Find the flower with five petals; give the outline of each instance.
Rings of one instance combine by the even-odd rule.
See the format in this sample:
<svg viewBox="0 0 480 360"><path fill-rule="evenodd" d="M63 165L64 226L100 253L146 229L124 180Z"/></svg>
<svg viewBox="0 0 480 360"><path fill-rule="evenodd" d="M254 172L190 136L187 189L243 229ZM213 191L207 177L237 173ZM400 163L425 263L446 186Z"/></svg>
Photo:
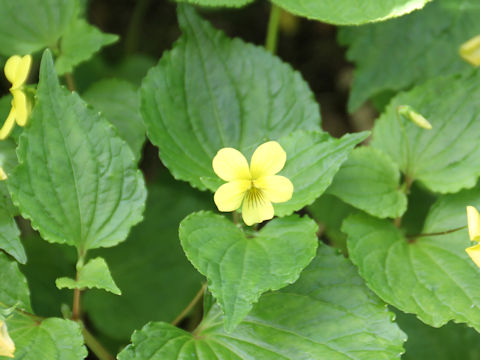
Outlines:
<svg viewBox="0 0 480 360"><path fill-rule="evenodd" d="M293 185L287 177L276 175L284 167L286 160L286 154L280 144L274 141L270 141L261 145L254 151L249 166L247 161L241 152L233 148L222 148L215 156L212 163L214 171L219 177L228 182L218 188L214 196L215 203L219 211L226 212L234 211L242 207L242 216L245 223L249 226L274 218L274 209L272 203L278 203L290 200L293 193Z"/></svg>
<svg viewBox="0 0 480 360"><path fill-rule="evenodd" d="M476 242L480 241L480 215L478 211L475 207L471 206L467 206L467 216L468 228L469 236L471 241L476 241ZM467 253L478 267L480 267L480 244L477 244L470 247L466 248Z"/></svg>
<svg viewBox="0 0 480 360"><path fill-rule="evenodd" d="M5 76L12 85L10 91L13 97L11 104L11 110L3 126L0 130L0 140L5 139L11 132L16 122L20 126L25 126L31 111L31 105L24 91L24 85L28 77L30 70L32 61L32 57L28 55L22 57L15 55L9 58L6 63L4 68Z"/></svg>

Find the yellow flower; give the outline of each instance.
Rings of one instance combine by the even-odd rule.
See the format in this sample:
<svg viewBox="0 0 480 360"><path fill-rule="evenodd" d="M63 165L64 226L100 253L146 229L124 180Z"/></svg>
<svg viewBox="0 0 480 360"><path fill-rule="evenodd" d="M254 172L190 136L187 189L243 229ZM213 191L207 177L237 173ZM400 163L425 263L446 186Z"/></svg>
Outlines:
<svg viewBox="0 0 480 360"><path fill-rule="evenodd" d="M471 241L480 241L480 215L476 208L472 206L467 206L467 216L469 236ZM478 267L480 267L480 244L479 244L466 248L467 253Z"/></svg>
<svg viewBox="0 0 480 360"><path fill-rule="evenodd" d="M286 154L280 144L274 141L270 141L259 146L252 155L250 168L245 157L238 150L231 148L224 148L218 151L212 163L215 173L227 183L219 187L214 196L214 201L220 211L225 212L236 211L243 203L242 212L243 221L249 226L273 218L274 214L273 203L285 202L291 199L293 192L293 185L289 179L283 176L275 175L284 167L286 160Z"/></svg>
<svg viewBox="0 0 480 360"><path fill-rule="evenodd" d="M5 139L13 129L15 122L20 126L25 126L31 111L31 106L23 89L25 83L28 77L32 61L31 55L22 56L14 55L7 60L4 68L5 76L12 85L10 89L13 98L10 112L3 126L0 130L0 140Z"/></svg>
<svg viewBox="0 0 480 360"><path fill-rule="evenodd" d="M475 66L480 66L480 35L478 35L461 45L460 50L460 54L463 59Z"/></svg>
<svg viewBox="0 0 480 360"><path fill-rule="evenodd" d="M6 325L4 321L0 321L0 356L3 356L13 358L14 356L15 349L15 345L8 333L8 330Z"/></svg>

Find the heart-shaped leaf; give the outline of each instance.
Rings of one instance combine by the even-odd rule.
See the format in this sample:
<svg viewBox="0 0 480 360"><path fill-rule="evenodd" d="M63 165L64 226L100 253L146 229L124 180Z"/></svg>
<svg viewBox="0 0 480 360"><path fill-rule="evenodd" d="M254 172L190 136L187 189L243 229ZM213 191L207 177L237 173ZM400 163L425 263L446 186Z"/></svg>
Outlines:
<svg viewBox="0 0 480 360"><path fill-rule="evenodd" d="M218 301L225 314L225 326L228 331L232 331L250 310L261 294L269 290L276 290L294 282L314 257L318 241L316 235L317 226L310 218L293 216L273 220L257 233L248 235L224 217L207 212L199 212L186 217L180 225L179 234L183 249L191 262L208 280L209 288Z"/></svg>
<svg viewBox="0 0 480 360"><path fill-rule="evenodd" d="M351 260L358 266L360 274L366 281L370 288L385 301L405 312L416 314L421 320L432 326L439 327L451 320L466 323L480 331L480 288L473 285L478 282L480 271L469 258L465 250L470 244L466 229L446 234L406 238L391 222L374 218L364 214L356 214L345 220L342 230L348 234L348 248ZM466 225L465 205L480 206L480 190L476 189L442 197L433 206L425 222L423 234L441 233Z"/></svg>

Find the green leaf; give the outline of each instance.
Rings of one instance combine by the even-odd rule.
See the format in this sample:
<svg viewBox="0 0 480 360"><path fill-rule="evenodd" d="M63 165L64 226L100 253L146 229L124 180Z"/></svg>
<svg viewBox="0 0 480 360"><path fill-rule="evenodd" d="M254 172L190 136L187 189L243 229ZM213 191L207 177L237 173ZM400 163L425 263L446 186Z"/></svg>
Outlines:
<svg viewBox="0 0 480 360"><path fill-rule="evenodd" d="M71 289L83 289L87 288L89 289L96 288L105 290L117 295L121 295L121 291L114 282L107 264L103 258L98 257L91 260L78 270L78 279L74 279L66 277L63 277L56 280L56 286L60 289L66 288Z"/></svg>
<svg viewBox="0 0 480 360"><path fill-rule="evenodd" d="M318 241L316 235L317 225L308 217L300 218L296 215L271 221L257 233L249 236L225 217L206 212L197 212L185 218L180 225L179 234L182 246L188 258L201 274L207 277L210 289L225 313L225 327L227 331L232 331L248 313L261 294L269 290L276 290L296 281L302 271L314 257Z"/></svg>
<svg viewBox="0 0 480 360"><path fill-rule="evenodd" d="M277 5L294 14L304 17L338 25L356 25L376 21L380 21L410 13L415 10L420 9L430 0L392 0L388 1L380 0L371 0L360 2L353 0L335 0L335 2L314 0L271 0Z"/></svg>
<svg viewBox="0 0 480 360"><path fill-rule="evenodd" d="M375 125L373 136L372 146L381 149L391 157L411 181L418 180L430 190L442 193L458 192L461 188L470 188L474 186L480 174L480 148L477 141L480 136L480 103L476 100L480 94L480 72L476 71L459 78L454 77L440 78L433 80L406 93L402 93L395 97ZM409 105L431 122L433 130L426 130L419 127L412 122L398 115L397 108L401 105Z"/></svg>
<svg viewBox="0 0 480 360"><path fill-rule="evenodd" d="M10 307L14 306L27 311L31 311L30 298L30 294L26 280L22 273L19 271L17 262L9 260L8 256L0 252L0 307Z"/></svg>
<svg viewBox="0 0 480 360"><path fill-rule="evenodd" d="M104 79L93 84L81 97L97 110L101 111L106 118L116 127L120 136L129 144L138 162L141 157L142 148L145 141L145 128L140 110L140 100L139 95L135 86L125 80L111 79Z"/></svg>
<svg viewBox="0 0 480 360"><path fill-rule="evenodd" d="M44 320L38 320L27 315L16 312L14 316L6 321L9 333L16 346L15 359L30 360L37 360L41 359L50 360L80 360L86 358L88 353L85 347L80 325L74 321L55 318L51 318Z"/></svg>
<svg viewBox="0 0 480 360"><path fill-rule="evenodd" d="M182 2L200 5L200 6L223 7L241 7L253 2L255 0L175 0L178 2Z"/></svg>
<svg viewBox="0 0 480 360"><path fill-rule="evenodd" d="M114 43L120 38L116 35L103 33L97 28L81 18L77 18L72 21L66 30L60 41L60 54L55 64L55 67L59 75L66 73L71 72L76 66L82 62L88 60L103 47Z"/></svg>
<svg viewBox="0 0 480 360"><path fill-rule="evenodd" d="M20 232L18 228L11 212L4 208L0 208L0 248L15 258L19 263L25 264L27 260L26 254L22 244L20 240Z"/></svg>
<svg viewBox="0 0 480 360"><path fill-rule="evenodd" d="M200 178L216 178L211 163L218 150L224 147L234 147L249 157L258 145L269 140L277 140L297 130L321 130L319 108L312 93L300 74L262 48L247 44L238 39L232 40L197 16L192 8L186 5L178 5L178 16L183 35L171 51L165 53L157 66L150 70L143 82L141 91L142 111L150 140L158 147L161 160L169 169L175 178L190 182L194 186L200 189L207 188Z"/></svg>
<svg viewBox="0 0 480 360"><path fill-rule="evenodd" d="M88 108L76 93L71 93L59 85L50 52L46 51L43 57L40 72L40 79L37 94L37 104L30 120L31 124L22 134L18 150L19 165L9 179L8 185L14 202L20 209L23 216L31 220L33 227L39 231L44 239L51 242L65 243L76 246L81 252L94 248L114 246L125 239L131 226L139 222L142 218L146 194L144 182L141 172L136 168L133 154L127 144L117 136L112 126L96 112Z"/></svg>
<svg viewBox="0 0 480 360"><path fill-rule="evenodd" d="M353 86L349 101L349 110L354 111L365 101L373 96L386 91L398 91L421 83L430 78L458 73L472 67L459 57L458 51L461 44L480 33L480 24L478 20L480 13L480 6L477 0L436 0L426 6L424 10L387 22L359 27L344 28L340 30L339 39L342 44L350 46L347 53L348 59L356 64ZM390 54L384 57L380 54Z"/></svg>
<svg viewBox="0 0 480 360"><path fill-rule="evenodd" d="M406 332L408 336L408 340L405 345L406 352L402 357L403 360L421 360L425 359L446 360L477 360L480 356L480 335L473 329L465 325L450 323L438 329L425 325L413 316L402 313L397 311L396 321L402 330Z"/></svg>
<svg viewBox="0 0 480 360"><path fill-rule="evenodd" d="M76 1L68 0L0 0L0 13L2 17L0 24L0 54L7 56L18 54L25 54L32 53L49 46L55 46L59 38L65 31L73 17L76 11Z"/></svg>
<svg viewBox="0 0 480 360"><path fill-rule="evenodd" d="M15 142L11 139L6 139L0 142L0 165L8 177L18 164L16 153L16 146ZM7 187L7 181L0 181L0 208L5 210L9 212L12 217L18 215L18 211L13 204L9 193ZM8 97L4 97L0 99L0 109L3 98L4 99ZM10 98L8 104L8 111L10 111ZM1 117L1 111L0 114Z"/></svg>
<svg viewBox="0 0 480 360"><path fill-rule="evenodd" d="M369 147L362 147L354 150L346 162L344 162L340 170L336 175L332 184L328 189L327 192L336 196L345 202L354 206L376 217L385 218L387 217L394 218L401 216L406 210L407 206L407 197L400 188L400 172L397 165L387 156L382 152L377 149Z"/></svg>
<svg viewBox="0 0 480 360"><path fill-rule="evenodd" d="M210 195L198 192L186 184L169 180L150 184L148 188L148 195L145 219L142 223L133 228L126 242L114 248L96 250L94 255L100 255L106 259L113 275L122 291L122 296L118 296L98 290L88 291L83 295L82 304L94 326L107 336L126 343L135 329L139 329L152 319L169 322L173 321L191 301L202 285L203 278L193 267L185 256L178 238L178 229L180 221L191 212L211 208L213 203Z"/></svg>
<svg viewBox="0 0 480 360"><path fill-rule="evenodd" d="M465 249L470 243L466 229L444 235L416 237L405 238L403 234L388 221L376 219L363 214L350 216L345 222L342 229L348 234L348 248L351 260L359 267L360 273L371 289L385 301L405 312L416 314L419 319L432 326L439 327L451 320L461 323L466 323L480 331L480 288L471 284L476 284L480 275L480 271L466 254ZM425 222L423 234L443 232L466 225L465 205L480 206L480 188L442 197L433 206Z"/></svg>
<svg viewBox="0 0 480 360"><path fill-rule="evenodd" d="M393 316L386 309L384 304L368 290L349 261L338 255L331 248L321 245L317 256L295 284L281 290L263 295L252 311L232 333L226 333L222 326L221 310L215 305L195 331L194 335L164 323L150 323L140 331L135 332L132 338L132 343L119 354L118 360L161 360L187 359L251 360L255 359L270 360L286 359L305 360L315 359L346 360L397 359L403 351L402 344L407 338L392 321Z"/></svg>
<svg viewBox="0 0 480 360"><path fill-rule="evenodd" d="M275 204L275 214L281 216L287 215L304 207L313 203L326 189L331 183L335 175L342 164L356 145L367 138L370 133L364 132L344 135L341 139L334 139L325 133L297 131L289 136L279 139L279 142L283 147L287 154L288 159L284 169L279 173L290 179L294 186L294 192L291 200L284 203Z"/></svg>
<svg viewBox="0 0 480 360"><path fill-rule="evenodd" d="M344 254L347 255L346 242L346 235L340 230L344 219L350 215L358 212L358 210L349 205L332 195L324 194L311 205L308 208L309 213L320 226L320 231L324 230L329 241L328 243L337 248L341 249Z"/></svg>

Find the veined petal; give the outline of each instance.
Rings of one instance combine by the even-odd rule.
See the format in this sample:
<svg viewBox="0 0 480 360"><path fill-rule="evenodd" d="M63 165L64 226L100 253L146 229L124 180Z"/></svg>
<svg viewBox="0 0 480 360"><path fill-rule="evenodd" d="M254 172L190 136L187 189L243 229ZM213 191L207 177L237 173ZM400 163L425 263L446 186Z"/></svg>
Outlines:
<svg viewBox="0 0 480 360"><path fill-rule="evenodd" d="M15 347L15 345L8 333L8 329L5 323L6 322L0 321L0 356L4 356L12 358L14 357Z"/></svg>
<svg viewBox="0 0 480 360"><path fill-rule="evenodd" d="M11 90L13 97L12 105L15 109L15 115L16 121L19 126L25 126L27 122L28 118L30 114L30 110L27 98L25 94L22 90Z"/></svg>
<svg viewBox="0 0 480 360"><path fill-rule="evenodd" d="M287 178L283 176L275 175L270 175L261 177L254 181L254 186L260 189L269 201L276 203L285 202L291 199L293 192L294 188L292 182Z"/></svg>
<svg viewBox="0 0 480 360"><path fill-rule="evenodd" d="M239 180L250 180L250 173L247 160L246 159L241 152L233 148L221 148L217 153L212 162L213 169L216 174L222 179L226 181Z"/></svg>
<svg viewBox="0 0 480 360"><path fill-rule="evenodd" d="M470 240L475 241L479 241L480 239L480 215L478 211L475 207L471 206L467 206L466 211L467 209L467 216L468 228Z"/></svg>
<svg viewBox="0 0 480 360"><path fill-rule="evenodd" d="M255 188L251 188L245 195L242 210L242 216L244 221L246 225L250 226L256 223L260 223L266 220L272 219L274 215L274 211L273 207L271 203L264 195L261 190Z"/></svg>
<svg viewBox="0 0 480 360"><path fill-rule="evenodd" d="M237 210L241 205L242 201L244 198L245 194L251 185L251 180L235 180L222 185L217 190L214 195L214 201L219 211L226 212Z"/></svg>
<svg viewBox="0 0 480 360"><path fill-rule="evenodd" d="M12 89L16 89L22 86L27 80L31 65L32 61L31 55L26 55L22 57L15 55L8 59L5 65L4 69L5 75L9 81L12 85Z"/></svg>
<svg viewBox="0 0 480 360"><path fill-rule="evenodd" d="M477 266L478 267L480 267L480 244L479 244L466 248L466 252Z"/></svg>
<svg viewBox="0 0 480 360"><path fill-rule="evenodd" d="M8 116L1 129L0 130L0 140L4 140L11 132L15 124L15 116L16 116L14 107L12 105L12 107Z"/></svg>
<svg viewBox="0 0 480 360"><path fill-rule="evenodd" d="M264 176L270 175L274 175L280 171L284 167L286 160L286 153L278 142L274 141L269 141L259 146L252 155L250 167L250 172L253 179L257 179Z"/></svg>

